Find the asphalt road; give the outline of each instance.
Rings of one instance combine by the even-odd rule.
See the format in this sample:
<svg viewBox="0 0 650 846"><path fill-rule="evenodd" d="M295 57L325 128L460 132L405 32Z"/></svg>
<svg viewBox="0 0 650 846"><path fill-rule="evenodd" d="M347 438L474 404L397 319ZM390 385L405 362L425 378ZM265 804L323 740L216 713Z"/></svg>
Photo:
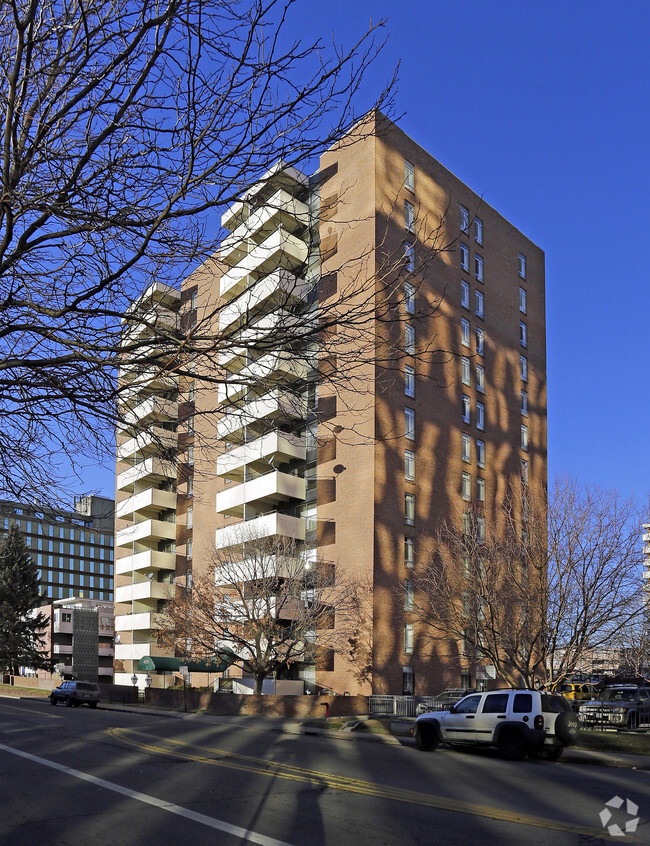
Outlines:
<svg viewBox="0 0 650 846"><path fill-rule="evenodd" d="M431 844L541 844L650 843L650 772L535 761L504 762L491 752L442 750L422 754L410 746L386 745L289 734L243 726L220 717L175 719L151 715L49 706L47 702L0 698L0 842L1 846L139 844L184 845L256 843L262 846L319 846ZM612 838L602 826L599 814L615 795L639 805L637 833ZM612 809L609 824L630 822L625 803L620 810Z"/></svg>

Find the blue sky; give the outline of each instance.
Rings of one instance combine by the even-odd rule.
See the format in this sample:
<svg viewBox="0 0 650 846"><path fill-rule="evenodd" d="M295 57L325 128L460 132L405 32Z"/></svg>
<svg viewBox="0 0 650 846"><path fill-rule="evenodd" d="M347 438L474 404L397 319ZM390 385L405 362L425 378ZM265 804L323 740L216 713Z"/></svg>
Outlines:
<svg viewBox="0 0 650 846"><path fill-rule="evenodd" d="M546 252L549 480L562 472L645 499L650 492L650 303L645 252L650 247L646 220L650 187L649 148L650 4L645 0L558 3L504 2L435 2L404 4L380 0L331 0L319 6L299 0L289 20L296 36L308 41L318 36L348 45L372 21L387 18L388 45L368 75L365 92L368 104L397 62L401 62L396 107L400 126ZM112 469L89 474L86 487L113 495Z"/></svg>

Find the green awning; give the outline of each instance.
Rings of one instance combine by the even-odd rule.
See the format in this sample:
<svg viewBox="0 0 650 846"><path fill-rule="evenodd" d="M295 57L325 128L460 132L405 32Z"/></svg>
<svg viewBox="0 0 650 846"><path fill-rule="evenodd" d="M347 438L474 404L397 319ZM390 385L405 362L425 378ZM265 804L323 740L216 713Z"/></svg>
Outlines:
<svg viewBox="0 0 650 846"><path fill-rule="evenodd" d="M212 673L223 672L238 658L230 648L224 647L211 661L194 661L171 657L145 656L138 663L138 672L178 672L181 666L186 666L189 672L201 672Z"/></svg>

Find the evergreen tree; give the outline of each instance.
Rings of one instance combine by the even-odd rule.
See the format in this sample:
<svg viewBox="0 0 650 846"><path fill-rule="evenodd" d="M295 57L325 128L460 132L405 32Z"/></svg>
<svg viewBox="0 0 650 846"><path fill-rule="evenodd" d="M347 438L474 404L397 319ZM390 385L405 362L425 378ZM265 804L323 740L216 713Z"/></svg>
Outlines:
<svg viewBox="0 0 650 846"><path fill-rule="evenodd" d="M14 524L0 543L0 670L17 676L20 666L26 666L36 669L51 669L51 660L43 646L42 639L49 623L42 612L34 613L40 602L38 572L18 527Z"/></svg>

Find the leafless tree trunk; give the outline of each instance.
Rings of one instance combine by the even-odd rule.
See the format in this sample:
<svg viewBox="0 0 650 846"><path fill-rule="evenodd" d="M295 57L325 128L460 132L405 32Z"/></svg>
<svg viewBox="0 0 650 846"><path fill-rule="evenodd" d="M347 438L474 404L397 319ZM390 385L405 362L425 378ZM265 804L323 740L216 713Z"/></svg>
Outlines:
<svg viewBox="0 0 650 846"><path fill-rule="evenodd" d="M239 657L237 663L244 673L255 677L255 693L261 693L264 679L273 674L286 672L295 663L317 663L330 653L349 654L349 640L357 631L360 596L359 586L342 572L340 566L315 559L293 540L280 537L259 540L252 537L242 545L215 553L214 565L195 580L191 589L177 587L159 616L159 643L198 660L212 658L219 648L228 647Z"/></svg>

